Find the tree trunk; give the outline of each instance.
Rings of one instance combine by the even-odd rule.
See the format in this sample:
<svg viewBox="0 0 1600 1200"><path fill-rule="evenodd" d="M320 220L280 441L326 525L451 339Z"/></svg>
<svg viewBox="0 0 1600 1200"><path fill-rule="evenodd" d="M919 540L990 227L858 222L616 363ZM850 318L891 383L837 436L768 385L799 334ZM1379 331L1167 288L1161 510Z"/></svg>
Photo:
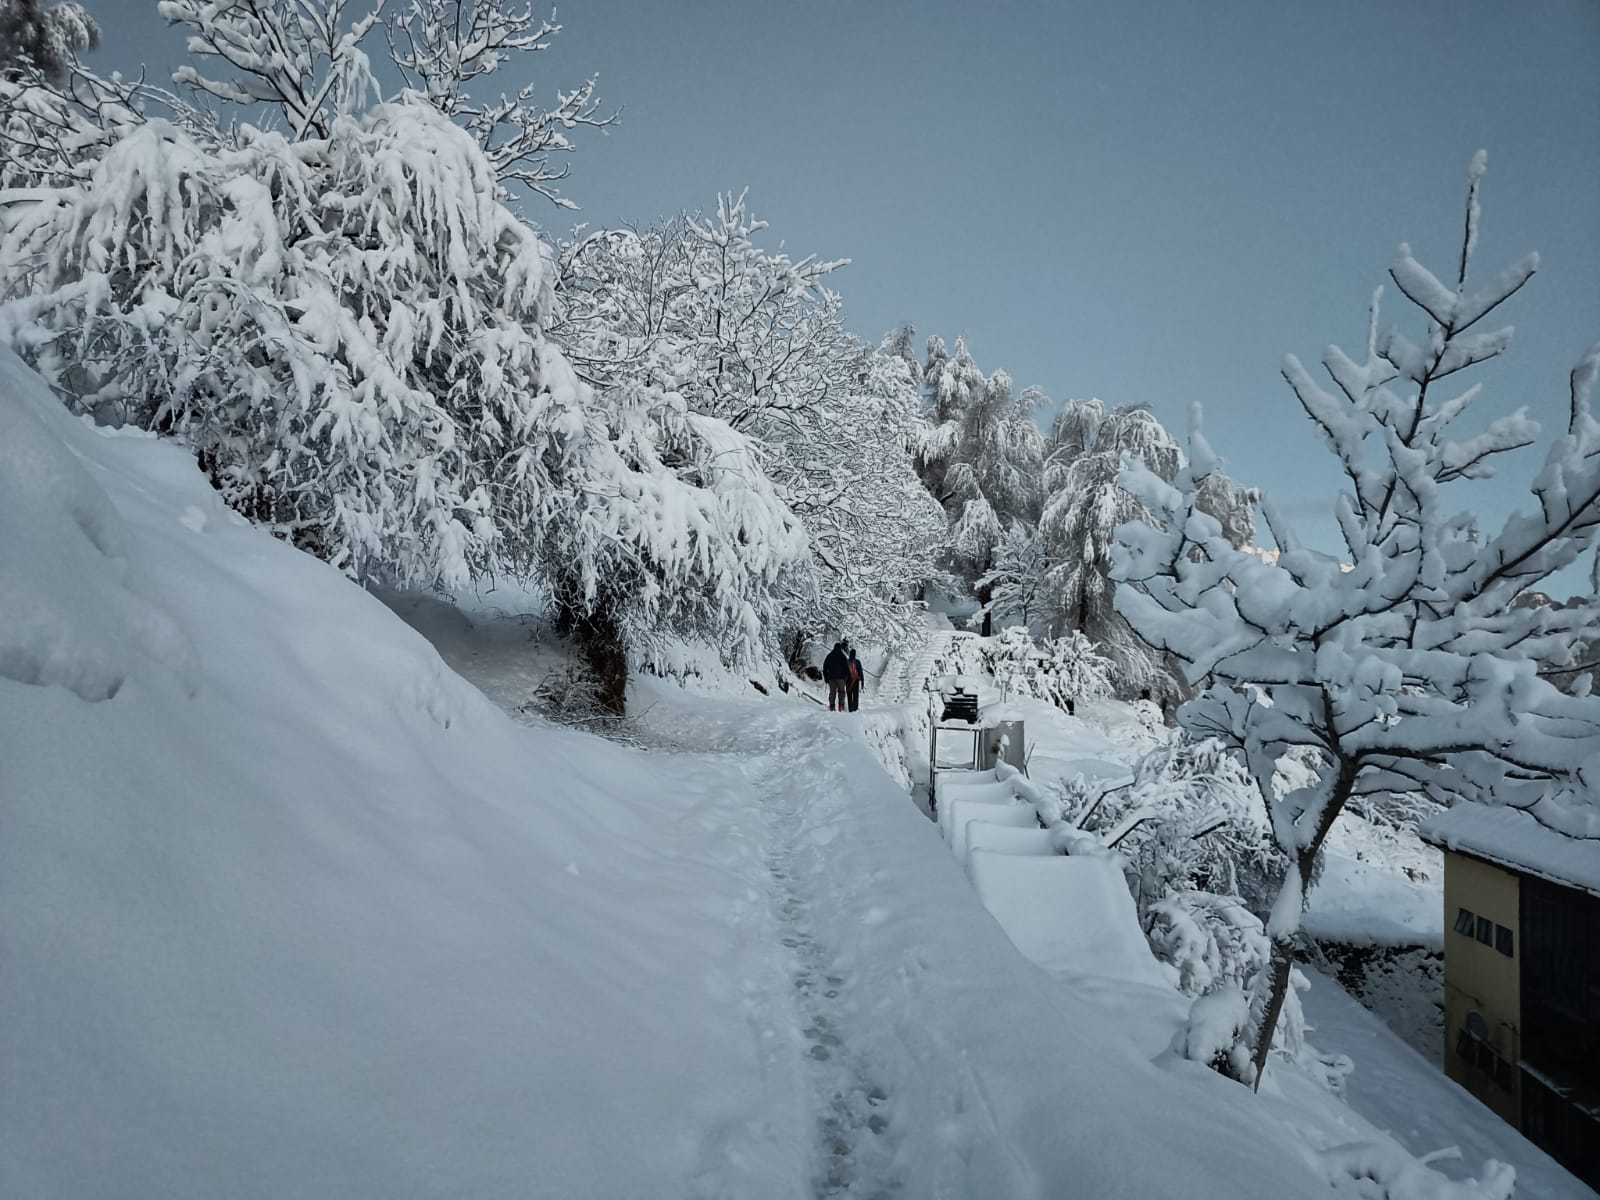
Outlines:
<svg viewBox="0 0 1600 1200"><path fill-rule="evenodd" d="M1276 1027L1287 997L1294 960L1294 939L1286 934L1272 938L1271 973L1271 988L1261 1022L1256 1032L1256 1044L1252 1060L1255 1068L1254 1089L1259 1090ZM1327 835L1352 793L1360 768L1349 759L1340 759L1331 793L1310 843L1296 856L1302 911L1312 885L1313 872L1318 855Z"/></svg>
<svg viewBox="0 0 1600 1200"><path fill-rule="evenodd" d="M575 618L573 628L585 663L591 671L595 682L597 702L604 713L621 718L626 712L627 656L620 628L612 615L603 609Z"/></svg>
<svg viewBox="0 0 1600 1200"><path fill-rule="evenodd" d="M981 604L985 606L981 636L987 638L992 636L992 612L989 608L992 598L992 586L979 588L978 595Z"/></svg>
<svg viewBox="0 0 1600 1200"><path fill-rule="evenodd" d="M1267 1004L1256 1032L1256 1043L1252 1060L1255 1071L1254 1090L1259 1091L1273 1037L1286 1000L1294 959L1294 942L1290 939L1273 938L1272 942L1270 988Z"/></svg>

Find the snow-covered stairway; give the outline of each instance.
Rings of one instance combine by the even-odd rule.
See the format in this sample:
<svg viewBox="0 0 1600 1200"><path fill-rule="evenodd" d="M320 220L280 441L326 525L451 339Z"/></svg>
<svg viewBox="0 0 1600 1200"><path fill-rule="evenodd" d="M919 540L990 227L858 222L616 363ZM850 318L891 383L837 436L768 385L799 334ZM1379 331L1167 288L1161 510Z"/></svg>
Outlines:
<svg viewBox="0 0 1600 1200"><path fill-rule="evenodd" d="M917 698L924 692L927 679L938 671L938 665L948 660L952 642L961 635L951 628L948 619L941 614L922 613L920 619L922 634L915 647L890 658L877 690L877 701L884 705L902 704Z"/></svg>
<svg viewBox="0 0 1600 1200"><path fill-rule="evenodd" d="M1147 946L1129 890L1115 861L1105 856L1066 856L1060 831L1042 828L1028 782L1003 766L996 772L940 772L936 779L938 820L947 844L984 904L1024 956L1054 975L1072 975L1092 961L1096 975L1168 991L1171 987Z"/></svg>

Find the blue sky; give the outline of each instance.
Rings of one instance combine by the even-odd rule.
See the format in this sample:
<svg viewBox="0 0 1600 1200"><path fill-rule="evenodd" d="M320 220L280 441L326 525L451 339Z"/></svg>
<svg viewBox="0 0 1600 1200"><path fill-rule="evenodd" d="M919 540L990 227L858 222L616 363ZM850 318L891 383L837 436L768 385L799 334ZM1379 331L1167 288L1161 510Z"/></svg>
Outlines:
<svg viewBox="0 0 1600 1200"><path fill-rule="evenodd" d="M792 252L853 259L836 278L852 328L873 339L905 319L950 341L965 330L979 364L1060 398L1098 395L1108 403L1146 403L1178 430L1192 401L1202 401L1211 438L1240 480L1265 487L1302 518L1310 541L1329 542L1328 509L1340 478L1277 372L1286 352L1314 361L1331 341L1361 351L1369 297L1402 239L1443 275L1458 245L1467 161L1480 146L1490 151L1478 265L1487 275L1531 248L1542 252L1543 270L1504 311L1519 332L1508 358L1479 372L1484 418L1525 403L1552 433L1565 412L1567 370L1600 332L1600 10L1594 0L1407 0L989 3L571 0L558 14L566 31L533 64L550 91L597 72L602 94L624 117L607 135L582 137L567 190L584 211L567 215L540 201L528 213L556 234L578 220L610 225L713 204L717 190L749 188L752 207ZM95 65L163 74L182 48L144 0L88 0L108 36ZM1539 456L1525 452L1469 505L1495 517L1519 503ZM1390 287L1388 313L1421 332Z"/></svg>

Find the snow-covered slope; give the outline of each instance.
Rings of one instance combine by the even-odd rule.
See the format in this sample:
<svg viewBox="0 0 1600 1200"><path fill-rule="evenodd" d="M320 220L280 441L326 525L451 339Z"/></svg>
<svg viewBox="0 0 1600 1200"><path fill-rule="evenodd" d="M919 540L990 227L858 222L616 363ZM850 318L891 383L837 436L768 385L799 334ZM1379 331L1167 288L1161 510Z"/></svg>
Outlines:
<svg viewBox="0 0 1600 1200"><path fill-rule="evenodd" d="M808 705L696 699L646 683L648 753L509 720L388 609L325 566L246 526L221 507L185 454L170 443L94 430L68 417L12 358L0 358L0 1148L0 1197L803 1197L810 1196L1279 1198L1320 1194L1326 1176L1304 1134L1246 1091L1191 1063L1158 1067L1109 1012L1023 958L989 915L939 837L841 721Z"/></svg>
<svg viewBox="0 0 1600 1200"><path fill-rule="evenodd" d="M754 847L705 837L743 797L710 793L679 764L596 754L592 739L516 727L383 606L323 565L248 527L223 509L183 451L148 438L97 432L69 418L12 359L0 360L0 895L0 1192L5 1197L513 1197L683 1194L701 1177L746 1196L803 1173L806 1141L755 1137L732 1164L725 1147L769 1105L761 1046L744 1024L740 989L772 981L771 949L746 930L745 878L758 860Z"/></svg>

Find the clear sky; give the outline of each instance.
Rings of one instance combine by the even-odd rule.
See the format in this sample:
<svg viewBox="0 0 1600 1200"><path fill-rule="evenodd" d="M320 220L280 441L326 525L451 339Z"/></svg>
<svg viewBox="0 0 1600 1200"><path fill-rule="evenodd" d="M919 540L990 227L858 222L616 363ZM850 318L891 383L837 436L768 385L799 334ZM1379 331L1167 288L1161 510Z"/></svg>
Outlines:
<svg viewBox="0 0 1600 1200"><path fill-rule="evenodd" d="M1490 151L1478 265L1485 274L1536 248L1543 270L1504 311L1519 331L1508 358L1479 372L1485 417L1525 403L1552 434L1565 413L1569 366L1600 334L1600 2L1591 0L1226 0L888 3L880 0L570 0L558 14L565 31L534 63L549 90L598 72L602 96L625 111L608 135L582 137L567 190L584 211L565 215L539 200L529 214L556 234L578 220L610 225L713 204L717 190L749 188L752 206L793 253L853 259L836 278L852 329L873 339L904 320L950 341L965 330L979 365L1062 397L1148 404L1177 431L1192 400L1204 403L1210 437L1234 473L1302 515L1308 540L1333 546L1326 514L1340 478L1277 372L1286 352L1312 362L1333 341L1357 355L1364 347L1367 301L1401 240L1443 275L1458 244L1467 162L1480 146ZM145 0L87 0L108 36L93 61L105 71L147 64L158 77L182 49ZM1514 504L1539 460L1528 451L1474 508L1499 516ZM1389 312L1422 333L1391 287Z"/></svg>

